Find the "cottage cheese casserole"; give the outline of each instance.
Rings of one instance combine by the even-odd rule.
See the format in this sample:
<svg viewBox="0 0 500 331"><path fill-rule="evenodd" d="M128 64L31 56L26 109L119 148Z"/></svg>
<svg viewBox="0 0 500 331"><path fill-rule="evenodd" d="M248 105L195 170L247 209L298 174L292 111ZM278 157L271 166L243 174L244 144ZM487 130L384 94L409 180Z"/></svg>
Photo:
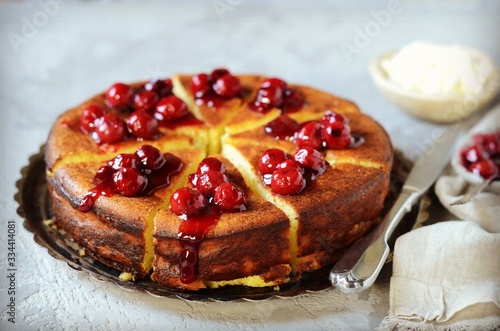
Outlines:
<svg viewBox="0 0 500 331"><path fill-rule="evenodd" d="M106 91L67 111L58 118L49 135L45 151L46 170L53 215L52 224L69 239L80 246L82 252L122 272L120 278L131 281L148 278L165 287L192 290L238 285L253 287L274 287L299 279L303 274L333 264L351 244L369 231L377 224L388 190L393 151L388 135L376 121L361 112L354 103L314 88L287 83L282 79L257 75L234 75L226 69L216 69L211 72L188 75L175 75L169 78L131 84L115 83Z"/></svg>

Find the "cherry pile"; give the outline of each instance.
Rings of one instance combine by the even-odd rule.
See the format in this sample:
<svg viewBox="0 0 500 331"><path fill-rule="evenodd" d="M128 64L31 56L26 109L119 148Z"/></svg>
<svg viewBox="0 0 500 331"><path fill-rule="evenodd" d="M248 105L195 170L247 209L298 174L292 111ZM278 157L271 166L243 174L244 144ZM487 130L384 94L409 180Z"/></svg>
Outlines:
<svg viewBox="0 0 500 331"><path fill-rule="evenodd" d="M264 127L265 132L276 139L285 140L293 140L298 149L292 157L279 149L269 149L260 157L258 167L264 183L272 188L273 193L287 195L297 194L302 191L308 183L312 181L326 170L327 164L320 152L323 149L343 149L356 147L363 143L363 139L356 139L352 136L348 119L328 109L320 120L310 121L300 124L285 114L279 116Z"/></svg>
<svg viewBox="0 0 500 331"><path fill-rule="evenodd" d="M304 104L304 99L302 95L290 88L286 82L278 78L269 78L261 82L255 98L249 105L249 109L260 113L264 113L274 108L278 108L282 110L283 113L288 113L295 112L301 109Z"/></svg>
<svg viewBox="0 0 500 331"><path fill-rule="evenodd" d="M135 153L129 154L120 154L107 162L107 164L99 168L93 180L95 187L87 192L80 204L79 209L84 212L89 211L100 196L112 196L115 192L127 197L131 197L147 195L158 189L169 185L171 176L177 173L182 169L183 165L182 161L177 157L170 153L162 153L156 148L150 145L143 145L138 148Z"/></svg>
<svg viewBox="0 0 500 331"><path fill-rule="evenodd" d="M190 216L197 215L204 212L207 207L214 206L221 211L243 211L247 209L245 194L240 188L231 182L227 175L225 166L218 158L208 157L201 161L195 173L189 175L189 180L193 187L184 187L177 190L172 196L170 200L171 210L177 215L189 219Z"/></svg>
<svg viewBox="0 0 500 331"><path fill-rule="evenodd" d="M225 68L219 68L214 70L210 74L202 73L193 76L191 82L191 89L196 99L205 102L209 103L214 107L214 99L228 99L240 96L242 88L240 81L237 77L233 75Z"/></svg>
<svg viewBox="0 0 500 331"><path fill-rule="evenodd" d="M499 178L500 174L500 130L487 134L477 134L473 136L473 144L462 149L461 152L461 157L462 165L469 171L476 175L486 179L492 177Z"/></svg>
<svg viewBox="0 0 500 331"><path fill-rule="evenodd" d="M159 135L158 128L160 124L180 119L189 114L186 104L172 93L172 83L170 79L150 81L140 86L136 87L121 83L115 83L105 92L105 108L98 105L90 105L84 108L81 117L81 130L92 137L98 144L115 143L125 139L135 138L142 139L156 139Z"/></svg>
<svg viewBox="0 0 500 331"><path fill-rule="evenodd" d="M286 153L282 150L276 148L268 149L259 159L258 168L264 183L270 187L274 193L284 195L291 195L299 193L311 182L326 171L328 165L319 151L308 147L298 149L293 156Z"/></svg>
<svg viewBox="0 0 500 331"><path fill-rule="evenodd" d="M319 121L310 121L300 124L286 115L282 115L267 124L264 129L267 134L278 139L284 139L293 140L298 148L312 148L318 150L325 148L332 149L345 149L350 147L354 147L362 141L356 142L354 138L352 137L348 119L341 115L328 109Z"/></svg>
<svg viewBox="0 0 500 331"><path fill-rule="evenodd" d="M207 232L215 226L223 212L236 212L248 210L244 192L237 186L233 184L227 174L225 166L219 159L208 157L201 161L195 173L189 175L189 180L193 187L183 187L174 192L170 200L170 209L183 220L179 225L178 236L181 246L179 265L180 279L183 283L189 284L197 280L199 259L199 248Z"/></svg>

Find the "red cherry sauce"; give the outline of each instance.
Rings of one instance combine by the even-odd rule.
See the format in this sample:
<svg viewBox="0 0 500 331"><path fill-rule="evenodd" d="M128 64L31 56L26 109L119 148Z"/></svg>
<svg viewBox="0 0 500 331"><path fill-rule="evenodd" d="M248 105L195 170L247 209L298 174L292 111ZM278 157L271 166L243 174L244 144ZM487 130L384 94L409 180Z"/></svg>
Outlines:
<svg viewBox="0 0 500 331"><path fill-rule="evenodd" d="M179 172L184 166L183 162L176 156L170 153L165 153L164 156L166 161L159 169L152 169L142 168L141 173L147 177L147 184L143 190L137 196L143 196L151 194L156 190L170 185L171 177ZM115 192L115 185L113 181L113 175L115 171L108 167L110 170L104 175L100 175L100 183L86 193L79 206L79 211L86 212L90 211L97 200L101 196L112 196Z"/></svg>
<svg viewBox="0 0 500 331"><path fill-rule="evenodd" d="M271 136L279 140L291 140L296 132L300 127L296 121L284 114L283 114L267 124L264 128L267 135Z"/></svg>
<svg viewBox="0 0 500 331"><path fill-rule="evenodd" d="M216 110L220 109L225 101L234 98L241 98L244 92L244 88L237 77L233 76L226 68L214 69L210 74L202 73L193 76L191 84L191 90L195 98L195 103L199 106L204 105Z"/></svg>
<svg viewBox="0 0 500 331"><path fill-rule="evenodd" d="M180 276L182 283L188 284L193 282L197 279L199 262L199 247L205 236L208 231L214 228L221 215L221 211L219 207L215 205L209 205L201 214L186 216L187 215L180 216L183 220L180 224L178 232L178 237L181 247L179 262Z"/></svg>
<svg viewBox="0 0 500 331"><path fill-rule="evenodd" d="M101 196L112 196L114 193L114 187L112 179L110 177L109 181L107 180L87 192L84 197L81 201L79 207L79 211L86 212L90 211L97 200Z"/></svg>
<svg viewBox="0 0 500 331"><path fill-rule="evenodd" d="M165 153L164 156L166 160L163 166L158 169L152 171L146 175L148 182L142 194L143 195L148 195L159 189L170 185L171 177L179 172L183 168L184 164L179 158L174 155L170 153Z"/></svg>
<svg viewBox="0 0 500 331"><path fill-rule="evenodd" d="M194 126L201 125L205 124L192 115L193 114L189 114L181 118L173 120L165 121L159 121L159 126L172 130L180 127L189 126Z"/></svg>
<svg viewBox="0 0 500 331"><path fill-rule="evenodd" d="M460 151L461 155L461 164L469 171L484 179L492 177L497 181L500 177L500 129L494 132L475 134L472 138L473 144L466 146Z"/></svg>

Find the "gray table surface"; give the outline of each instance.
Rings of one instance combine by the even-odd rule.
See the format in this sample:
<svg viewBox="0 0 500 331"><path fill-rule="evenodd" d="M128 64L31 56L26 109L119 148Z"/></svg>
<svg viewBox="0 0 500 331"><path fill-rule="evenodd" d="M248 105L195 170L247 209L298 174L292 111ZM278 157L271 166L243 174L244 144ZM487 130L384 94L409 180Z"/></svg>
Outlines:
<svg viewBox="0 0 500 331"><path fill-rule="evenodd" d="M81 1L42 0L38 1L0 1L0 8L0 180L0 258L2 269L0 273L0 330L89 330L184 329L333 330L371 330L377 327L388 311L390 267L386 268L374 287L364 293L346 296L334 290L262 302L203 303L156 297L136 291L126 291L113 284L97 281L85 273L76 272L63 262L54 259L33 241L31 234L22 227L22 220L16 213L17 205L13 198L21 169L45 141L52 124L59 114L117 81L133 81L180 72L200 72L224 65L235 72L263 73L282 77L289 81L315 86L355 101L363 110L381 123L389 133L396 148L411 157L423 151L425 138L441 127L407 115L385 100L369 78L367 66L374 57L389 50L397 49L415 40L426 40L438 43L457 43L482 49L500 63L500 2L494 1L250 1L236 0L174 1ZM9 322L9 276L7 264L8 224L15 224L16 266L15 291L15 324ZM347 44L354 52L346 52Z"/></svg>

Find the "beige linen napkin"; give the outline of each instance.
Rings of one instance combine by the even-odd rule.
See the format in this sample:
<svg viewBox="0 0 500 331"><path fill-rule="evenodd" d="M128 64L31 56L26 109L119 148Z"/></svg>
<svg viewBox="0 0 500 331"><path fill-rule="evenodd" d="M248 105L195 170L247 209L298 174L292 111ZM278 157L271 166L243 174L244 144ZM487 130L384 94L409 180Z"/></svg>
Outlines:
<svg viewBox="0 0 500 331"><path fill-rule="evenodd" d="M451 204L477 185L478 179L461 166L460 151L463 147L471 144L474 134L479 133L493 132L500 128L500 104L498 104L464 136L459 141L452 156L451 167L436 181L435 192L442 205L462 221L447 221L424 227L399 237L394 248L393 271L390 286L390 312L380 326L379 330L500 330L500 182L496 181L467 204L451 206Z"/></svg>
<svg viewBox="0 0 500 331"><path fill-rule="evenodd" d="M435 191L442 205L449 210L452 214L461 219L474 221L487 231L492 232L500 233L500 181L496 181L491 184L482 192L478 194L471 202L461 205L455 205L451 206L452 203L460 198L467 192L474 189L475 185L470 184L460 176L452 172L451 174L442 176L437 180L435 187Z"/></svg>
<svg viewBox="0 0 500 331"><path fill-rule="evenodd" d="M490 233L481 228L477 223L470 221L448 221L420 228L398 238L394 249L393 272L390 285L390 309L389 314L380 325L379 330L496 330L500 328L500 233Z"/></svg>

